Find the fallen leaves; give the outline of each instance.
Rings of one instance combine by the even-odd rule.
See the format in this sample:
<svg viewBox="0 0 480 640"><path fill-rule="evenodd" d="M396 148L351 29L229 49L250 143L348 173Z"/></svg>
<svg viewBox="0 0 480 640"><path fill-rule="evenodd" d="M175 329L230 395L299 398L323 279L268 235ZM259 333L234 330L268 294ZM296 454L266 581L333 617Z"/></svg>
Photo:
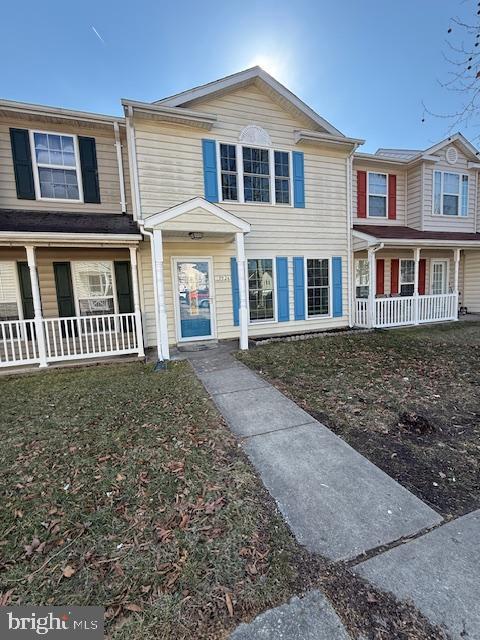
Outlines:
<svg viewBox="0 0 480 640"><path fill-rule="evenodd" d="M71 578L76 573L76 569L69 565L67 565L67 566L63 568L62 573L63 577L67 578Z"/></svg>
<svg viewBox="0 0 480 640"><path fill-rule="evenodd" d="M225 600L229 615L232 619L234 616L234 612L231 595L227 592L226 594L225 592Z"/></svg>

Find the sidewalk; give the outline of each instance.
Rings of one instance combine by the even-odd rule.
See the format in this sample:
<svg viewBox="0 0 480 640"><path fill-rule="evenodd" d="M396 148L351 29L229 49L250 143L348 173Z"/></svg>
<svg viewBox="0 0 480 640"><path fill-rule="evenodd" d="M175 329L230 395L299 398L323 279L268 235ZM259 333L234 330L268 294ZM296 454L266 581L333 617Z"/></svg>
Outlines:
<svg viewBox="0 0 480 640"><path fill-rule="evenodd" d="M368 550L416 533L442 521L439 515L273 387L235 359L230 353L231 345L221 345L216 349L192 353L188 357L195 371L234 433L241 438L243 447L278 506L298 541L308 549L333 560L352 559Z"/></svg>

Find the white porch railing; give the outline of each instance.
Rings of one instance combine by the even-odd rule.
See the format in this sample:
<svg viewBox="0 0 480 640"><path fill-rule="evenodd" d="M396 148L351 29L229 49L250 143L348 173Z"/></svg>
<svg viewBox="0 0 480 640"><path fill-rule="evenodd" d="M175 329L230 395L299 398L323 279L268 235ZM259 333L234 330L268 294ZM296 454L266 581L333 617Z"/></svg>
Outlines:
<svg viewBox="0 0 480 640"><path fill-rule="evenodd" d="M423 323L453 320L457 320L458 297L456 293L436 295L421 295L416 298L412 296L384 298L375 298L374 303L374 313L373 322L370 321L370 311L369 300L365 298L357 298L355 307L356 313L355 325L362 327L373 326L377 328L401 326Z"/></svg>
<svg viewBox="0 0 480 640"><path fill-rule="evenodd" d="M46 361L51 362L129 354L139 352L136 313L56 318L44 318L41 322L45 340ZM0 367L40 363L38 340L34 320L24 320L20 321L0 321Z"/></svg>

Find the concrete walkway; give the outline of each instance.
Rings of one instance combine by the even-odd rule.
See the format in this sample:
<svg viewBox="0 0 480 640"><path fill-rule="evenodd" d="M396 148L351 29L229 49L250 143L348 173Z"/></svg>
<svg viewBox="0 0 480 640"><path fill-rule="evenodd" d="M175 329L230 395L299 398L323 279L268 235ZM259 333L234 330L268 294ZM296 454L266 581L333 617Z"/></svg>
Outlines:
<svg viewBox="0 0 480 640"><path fill-rule="evenodd" d="M460 640L480 640L480 509L442 526L419 538L385 552L357 566L355 571L382 589L393 592L399 599L410 598L421 612L433 623L447 628L453 638Z"/></svg>
<svg viewBox="0 0 480 640"><path fill-rule="evenodd" d="M442 521L439 515L264 380L233 358L230 351L235 347L221 344L217 349L190 353L188 357L193 367L233 432L243 439L243 447L278 506L298 541L308 549L333 560L351 559L368 550L416 533Z"/></svg>

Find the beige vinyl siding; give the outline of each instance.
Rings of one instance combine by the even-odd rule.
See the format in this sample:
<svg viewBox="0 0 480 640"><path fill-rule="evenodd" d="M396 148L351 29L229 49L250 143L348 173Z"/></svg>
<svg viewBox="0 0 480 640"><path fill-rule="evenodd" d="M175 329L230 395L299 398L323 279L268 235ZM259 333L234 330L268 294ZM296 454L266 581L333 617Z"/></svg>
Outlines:
<svg viewBox="0 0 480 640"><path fill-rule="evenodd" d="M13 117L0 117L0 208L33 210L64 211L92 213L121 213L119 173L115 145L113 125L95 127L76 124L62 124L21 118L17 118ZM101 204L79 203L64 200L53 201L47 200L26 200L17 198L9 128L15 128L72 134L91 137L95 138L96 146ZM124 131L121 126L121 135L124 179L127 203L127 211L131 213L131 200L126 139Z"/></svg>
<svg viewBox="0 0 480 640"><path fill-rule="evenodd" d="M458 159L454 165L450 164L446 161L445 154L448 147L443 148L436 154L440 159L439 163L431 164L425 164L424 171L424 195L423 226L423 230L471 232L475 232L476 196L476 171L468 169L467 159L458 145L452 145L457 147ZM468 216L464 217L458 216L433 215L433 181L434 171L442 171L465 174L469 176Z"/></svg>
<svg viewBox="0 0 480 640"><path fill-rule="evenodd" d="M426 294L431 294L431 261L434 259L444 259L449 261L448 276L448 291L452 293L454 285L455 264L453 251L439 249L435 250L422 250L420 258L426 258ZM391 249L379 251L376 255L378 259L384 259L384 281L385 285L384 290L384 296L391 296L391 259L414 259L413 251L406 249ZM459 279L459 291L463 291L464 260L462 255L460 260ZM355 259L367 258L367 251L362 251L355 253Z"/></svg>
<svg viewBox="0 0 480 640"><path fill-rule="evenodd" d="M405 214L406 200L405 183L406 185L405 171L400 168L394 168L390 165L385 165L380 162L373 165L365 165L358 161L354 161L353 169L352 190L352 213L355 224L397 225L401 226L405 226ZM388 219L388 201L387 204L387 217L383 218L375 217L358 218L357 213L357 171L372 172L390 174L395 174L397 182L396 217L395 220Z"/></svg>
<svg viewBox="0 0 480 640"><path fill-rule="evenodd" d="M407 170L407 203L406 226L421 230L422 228L422 195L423 191L422 184L422 165L418 165Z"/></svg>
<svg viewBox="0 0 480 640"><path fill-rule="evenodd" d="M53 262L92 261L101 261L130 260L129 249L64 248L44 248L38 247L36 251L36 257L41 299L43 316L47 318L58 317L58 312L54 273ZM27 262L26 251L21 248L8 248L0 247L0 261Z"/></svg>
<svg viewBox="0 0 480 640"><path fill-rule="evenodd" d="M291 321L249 326L249 335L287 333L346 325L348 320L347 277L347 196L346 185L347 157L345 153L309 144L295 145L295 131L306 126L305 122L296 119L255 86L250 86L212 100L193 105L192 108L216 114L219 120L210 131L159 123L137 117L135 121L136 140L142 213L146 217L197 196L204 196L203 165L201 139L206 138L233 144L237 143L241 129L250 124L259 125L267 131L275 148L288 151L298 150L304 153L306 207L302 209L284 205L219 203L222 208L250 223L253 229L245 237L246 257L266 257L289 256ZM292 256L326 257L341 256L343 269L343 318L293 321L293 289ZM219 338L239 336L239 328L233 326L231 303L231 283L221 285L224 297L216 304ZM144 247L142 251L143 293L147 318L147 333L150 346L155 338L155 328L153 316L153 298L149 258ZM235 255L235 245L227 242L222 250L221 243L213 243L210 256L218 257L220 275L227 268L230 276L229 256ZM208 241L208 236L202 241L187 242L182 249L187 255L196 255ZM172 290L167 287L165 300L171 309L173 303ZM169 320L169 339L174 342L173 325ZM165 248L173 256L170 244L165 238ZM177 245L173 250L178 251L182 248ZM200 230L195 227L187 230L192 231ZM214 259L214 271L218 263Z"/></svg>
<svg viewBox="0 0 480 640"><path fill-rule="evenodd" d="M215 243L206 241L176 242L166 240L164 244L164 273L168 331L170 344L175 344L177 340L175 320L175 307L172 265L174 257L182 258L197 257L211 257L213 261L213 272L210 276L213 283L215 305L216 335L217 339L230 339L239 337L239 327L233 324L233 314L231 282L231 257L236 256L234 243ZM290 320L286 322L249 323L249 336L274 335L331 328L348 325L346 317L340 318L314 318L302 321L294 321L293 256L299 253L284 254L288 259L289 289L289 304ZM142 293L142 307L145 326L146 346L154 346L156 342L155 312L150 247L146 241L140 248L139 264ZM275 255L256 252L247 257L263 257L275 259ZM344 314L348 303L346 285L344 282L343 295ZM343 258L343 272L346 279L346 262ZM331 252L325 257L331 257L338 254Z"/></svg>
<svg viewBox="0 0 480 640"><path fill-rule="evenodd" d="M464 255L465 273L462 300L462 304L467 307L469 312L480 312L480 250L465 250Z"/></svg>

